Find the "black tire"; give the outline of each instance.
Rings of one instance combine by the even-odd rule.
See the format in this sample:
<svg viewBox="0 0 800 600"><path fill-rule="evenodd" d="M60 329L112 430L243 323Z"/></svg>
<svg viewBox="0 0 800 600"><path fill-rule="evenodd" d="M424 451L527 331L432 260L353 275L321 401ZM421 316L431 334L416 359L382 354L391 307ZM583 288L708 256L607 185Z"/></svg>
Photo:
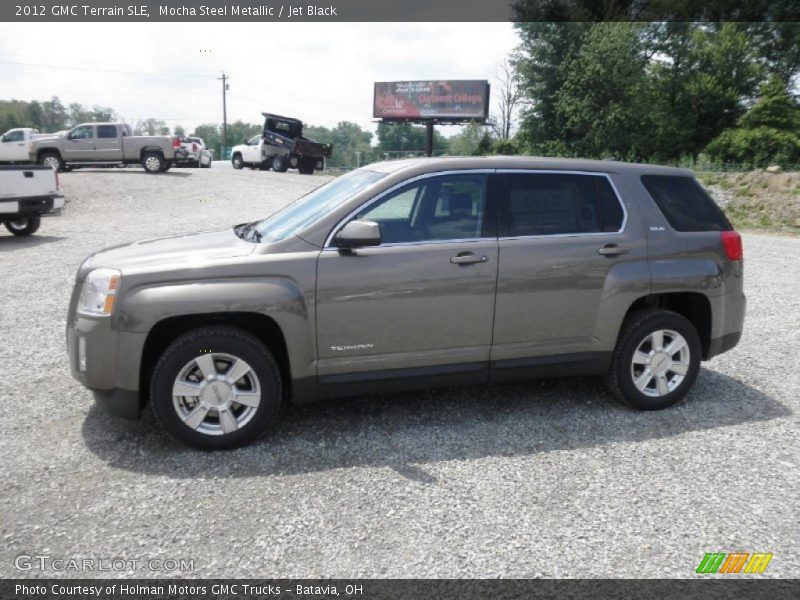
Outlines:
<svg viewBox="0 0 800 600"><path fill-rule="evenodd" d="M150 388L151 407L157 421L170 435L187 445L202 450L215 450L239 447L248 443L258 436L275 421L279 413L282 397L282 385L279 368L268 349L254 336L238 328L226 326L210 326L196 329L183 334L167 347L158 360L151 379ZM256 375L261 394L260 402L248 422L232 432L214 435L196 430L185 424L173 402L173 385L188 363L209 351L228 355L245 361ZM221 428L220 412L209 412L206 417L213 428L215 415ZM204 427L207 421L203 421L199 427Z"/></svg>
<svg viewBox="0 0 800 600"><path fill-rule="evenodd" d="M279 155L275 155L270 161L270 165L273 171L282 173L288 171L288 162L285 156Z"/></svg>
<svg viewBox="0 0 800 600"><path fill-rule="evenodd" d="M612 358L611 367L605 377L606 387L615 398L641 410L660 410L673 405L682 399L693 385L699 372L702 352L702 345L697 331L693 324L680 314L664 309L643 309L634 312L628 316L623 324ZM682 380L668 393L656 397L639 390L634 382L634 354L649 335L660 330L674 331L685 339L689 354L688 367ZM657 378L653 378L648 385L657 386ZM666 371L665 376L675 376L671 371ZM644 367L635 367L643 370L639 375L644 375ZM677 356L676 352L670 359Z"/></svg>
<svg viewBox="0 0 800 600"><path fill-rule="evenodd" d="M300 174L313 175L315 171L316 160L312 158L304 158L300 160L298 168Z"/></svg>
<svg viewBox="0 0 800 600"><path fill-rule="evenodd" d="M162 173L166 167L166 162L162 154L158 152L147 152L143 154L141 162L142 166L146 172L153 174Z"/></svg>
<svg viewBox="0 0 800 600"><path fill-rule="evenodd" d="M241 169L244 167L244 163L240 154L234 154L231 159L232 165L234 169Z"/></svg>
<svg viewBox="0 0 800 600"><path fill-rule="evenodd" d="M59 153L55 151L49 151L41 154L39 158L39 165L43 166L52 165L57 165L56 168L57 171L61 171L65 170L65 164Z"/></svg>
<svg viewBox="0 0 800 600"><path fill-rule="evenodd" d="M164 161L164 164L160 172L164 173L168 171L174 166L172 162L168 161Z"/></svg>
<svg viewBox="0 0 800 600"><path fill-rule="evenodd" d="M16 236L26 236L31 235L39 229L41 222L41 216L34 216L32 217L26 217L5 222L4 225L9 232Z"/></svg>
<svg viewBox="0 0 800 600"><path fill-rule="evenodd" d="M210 160L208 164L197 163L199 164L199 168L209 168L211 167L211 163Z"/></svg>
<svg viewBox="0 0 800 600"><path fill-rule="evenodd" d="M263 162L259 164L258 168L262 171L269 171L271 167L269 161L263 161Z"/></svg>

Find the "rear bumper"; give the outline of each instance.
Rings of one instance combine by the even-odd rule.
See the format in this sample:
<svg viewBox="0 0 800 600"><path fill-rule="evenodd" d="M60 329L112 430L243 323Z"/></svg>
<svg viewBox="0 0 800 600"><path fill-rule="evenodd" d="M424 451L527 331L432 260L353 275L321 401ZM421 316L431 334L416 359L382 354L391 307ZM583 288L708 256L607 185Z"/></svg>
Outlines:
<svg viewBox="0 0 800 600"><path fill-rule="evenodd" d="M0 202L0 220L5 219L12 219L24 217L31 217L39 215L55 215L59 214L64 205L64 198L61 196L36 196L38 197L16 198L3 198Z"/></svg>

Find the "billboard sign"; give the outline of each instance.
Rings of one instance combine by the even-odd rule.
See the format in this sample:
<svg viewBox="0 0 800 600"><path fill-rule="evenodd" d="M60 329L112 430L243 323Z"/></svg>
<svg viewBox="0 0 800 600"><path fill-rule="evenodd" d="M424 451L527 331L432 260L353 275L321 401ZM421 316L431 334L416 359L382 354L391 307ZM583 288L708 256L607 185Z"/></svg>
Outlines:
<svg viewBox="0 0 800 600"><path fill-rule="evenodd" d="M489 99L489 83L485 80L447 80L445 81L423 81L379 82L375 83L374 105L374 117L384 119L413 120L417 119L460 120L484 120L488 117Z"/></svg>

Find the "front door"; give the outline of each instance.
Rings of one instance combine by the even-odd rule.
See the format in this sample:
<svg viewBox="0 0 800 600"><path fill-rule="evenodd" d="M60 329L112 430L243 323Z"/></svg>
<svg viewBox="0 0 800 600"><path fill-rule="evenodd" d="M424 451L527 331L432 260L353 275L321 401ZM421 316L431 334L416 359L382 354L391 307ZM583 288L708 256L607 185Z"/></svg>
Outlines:
<svg viewBox="0 0 800 600"><path fill-rule="evenodd" d="M249 140L243 151L243 162L250 164L258 164L262 162L261 151L261 136L255 136Z"/></svg>
<svg viewBox="0 0 800 600"><path fill-rule="evenodd" d="M62 155L64 159L72 161L93 161L95 137L93 125L84 125L75 128L68 133L65 140Z"/></svg>
<svg viewBox="0 0 800 600"><path fill-rule="evenodd" d="M644 236L632 234L630 225L626 228L625 210L608 176L600 173L514 172L499 174L498 207L500 262L492 357L492 378L504 379L513 374L523 375L526 369L553 364L556 355L563 355L564 362L602 360L615 341L607 338L602 317L606 294L619 290L607 290L610 270L615 269L623 281L627 275L624 266L632 260L644 265L647 250Z"/></svg>
<svg viewBox="0 0 800 600"><path fill-rule="evenodd" d="M28 154L25 139L25 132L21 129L16 129L8 132L0 138L0 162L24 161L28 160Z"/></svg>
<svg viewBox="0 0 800 600"><path fill-rule="evenodd" d="M404 185L365 204L364 208L350 218L379 222L383 239L381 245L343 251L330 246L319 254L317 282L318 372L322 396L369 390L371 383L383 380L376 389L387 389L386 378L395 382L397 388L414 387L422 382L458 383L487 381L497 274L498 247L493 219L487 219L487 175L478 171L459 174L427 177Z"/></svg>

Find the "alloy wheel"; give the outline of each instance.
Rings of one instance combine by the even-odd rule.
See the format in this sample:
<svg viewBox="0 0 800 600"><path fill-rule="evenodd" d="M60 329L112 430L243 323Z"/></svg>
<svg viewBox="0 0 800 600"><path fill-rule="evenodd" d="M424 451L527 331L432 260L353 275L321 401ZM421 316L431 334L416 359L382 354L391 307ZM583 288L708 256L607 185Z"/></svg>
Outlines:
<svg viewBox="0 0 800 600"><path fill-rule="evenodd" d="M646 336L638 345L633 354L631 365L631 377L636 388L642 393L651 397L662 397L672 392L683 382L689 369L691 356L688 343L684 337L675 331L666 329L659 329Z"/></svg>
<svg viewBox="0 0 800 600"><path fill-rule="evenodd" d="M261 387L256 373L247 362L231 354L219 353L209 353L201 355L186 363L175 378L172 391L174 408L182 422L188 427L200 433L219 436L235 432L252 420L261 402Z"/></svg>

